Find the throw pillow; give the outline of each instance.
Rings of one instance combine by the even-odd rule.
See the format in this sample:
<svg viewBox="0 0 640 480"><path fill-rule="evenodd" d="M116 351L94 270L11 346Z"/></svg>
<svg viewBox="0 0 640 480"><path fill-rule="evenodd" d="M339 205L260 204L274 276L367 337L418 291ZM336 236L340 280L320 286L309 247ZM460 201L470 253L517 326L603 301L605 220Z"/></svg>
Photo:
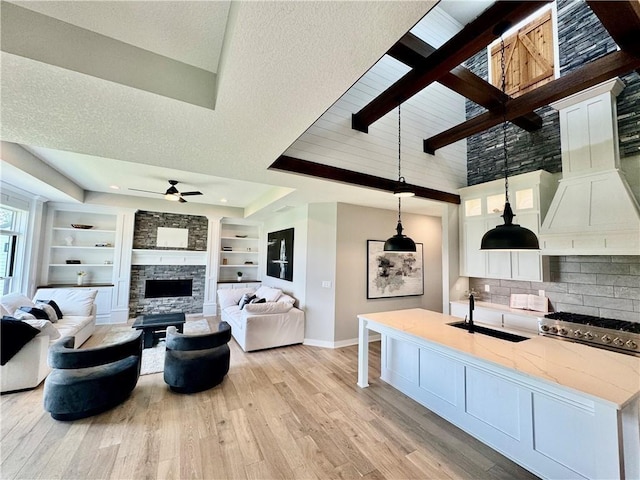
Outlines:
<svg viewBox="0 0 640 480"><path fill-rule="evenodd" d="M280 302L285 303L289 303L292 305L294 305L296 300L292 297L291 296L286 294L282 294L278 299L277 301Z"/></svg>
<svg viewBox="0 0 640 480"><path fill-rule="evenodd" d="M48 316L48 320L53 323L57 322L59 318L54 308L50 305L46 303L37 302L35 308L43 310L47 315Z"/></svg>
<svg viewBox="0 0 640 480"><path fill-rule="evenodd" d="M4 365L30 341L34 337L39 333L39 330L29 325L14 318L8 317L3 317L0 323L0 365Z"/></svg>
<svg viewBox="0 0 640 480"><path fill-rule="evenodd" d="M256 296L260 298L265 298L267 302L273 302L277 301L282 294L282 290L265 286L261 286L255 293Z"/></svg>
<svg viewBox="0 0 640 480"><path fill-rule="evenodd" d="M242 310L246 304L250 303L256 296L245 293L240 300L239 305L240 310Z"/></svg>
<svg viewBox="0 0 640 480"><path fill-rule="evenodd" d="M37 291L34 298L46 298L55 301L64 315L75 316L87 316L91 315L92 308L94 304L97 293L96 289L76 288L53 288L51 289L42 289Z"/></svg>
<svg viewBox="0 0 640 480"><path fill-rule="evenodd" d="M36 303L45 303L49 305L54 309L58 319L63 319L63 314L60 308L57 303L53 300L50 300L36 299Z"/></svg>
<svg viewBox="0 0 640 480"><path fill-rule="evenodd" d="M26 306L23 306L18 309L21 311L31 315L36 319L49 320L49 317L45 311L39 308ZM17 314L20 312L14 312Z"/></svg>
<svg viewBox="0 0 640 480"><path fill-rule="evenodd" d="M248 303L255 304L266 303L266 299L262 298L259 298L255 297Z"/></svg>
<svg viewBox="0 0 640 480"><path fill-rule="evenodd" d="M237 306L242 297L245 293L254 294L255 289L249 288L233 289L229 288L227 289L221 289L217 290L218 296L218 304L221 309L225 309L232 306Z"/></svg>
<svg viewBox="0 0 640 480"><path fill-rule="evenodd" d="M5 309L9 312L9 315L13 315L21 306L36 306L28 297L19 293L13 293L11 294L5 295L1 298L0 302Z"/></svg>

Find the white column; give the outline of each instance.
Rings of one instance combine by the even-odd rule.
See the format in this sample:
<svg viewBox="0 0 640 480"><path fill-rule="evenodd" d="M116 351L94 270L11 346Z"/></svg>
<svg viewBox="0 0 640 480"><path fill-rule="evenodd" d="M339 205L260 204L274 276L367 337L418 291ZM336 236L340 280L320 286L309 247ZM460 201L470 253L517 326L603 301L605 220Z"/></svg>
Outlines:
<svg viewBox="0 0 640 480"><path fill-rule="evenodd" d="M207 215L208 222L206 266L205 277L205 285L203 311L203 315L217 315L217 299L216 301L219 264L220 236L220 224L222 217Z"/></svg>

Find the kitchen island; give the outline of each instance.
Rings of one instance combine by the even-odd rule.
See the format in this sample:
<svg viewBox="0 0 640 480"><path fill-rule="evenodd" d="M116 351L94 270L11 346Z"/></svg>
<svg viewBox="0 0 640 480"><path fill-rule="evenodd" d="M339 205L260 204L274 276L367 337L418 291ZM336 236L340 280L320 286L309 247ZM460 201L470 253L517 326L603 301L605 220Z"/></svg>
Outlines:
<svg viewBox="0 0 640 480"><path fill-rule="evenodd" d="M525 341L514 343L452 327L447 323L460 322L458 318L422 309L411 309L359 315L359 359L358 386L368 387L368 334L369 330L381 333L381 378L418 402L534 473L545 478L640 478L640 358L564 341L532 335Z"/></svg>

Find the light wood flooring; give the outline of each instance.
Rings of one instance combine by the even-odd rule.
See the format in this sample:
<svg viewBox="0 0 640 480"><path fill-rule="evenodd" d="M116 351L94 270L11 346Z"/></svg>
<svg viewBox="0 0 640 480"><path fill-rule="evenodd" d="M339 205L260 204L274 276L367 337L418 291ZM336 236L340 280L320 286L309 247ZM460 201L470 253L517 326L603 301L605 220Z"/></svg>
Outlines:
<svg viewBox="0 0 640 480"><path fill-rule="evenodd" d="M31 391L2 395L0 406L0 478L5 479L188 479L324 479L331 478L404 479L528 479L536 477L379 380L380 343L370 345L370 388L357 388L357 346L332 350L299 345L246 354L231 340L231 368L226 380L216 388L193 395L178 395L167 389L161 373L142 376L131 397L123 404L103 414L74 422L56 422L42 409L42 385ZM110 327L100 325L86 346L98 345Z"/></svg>

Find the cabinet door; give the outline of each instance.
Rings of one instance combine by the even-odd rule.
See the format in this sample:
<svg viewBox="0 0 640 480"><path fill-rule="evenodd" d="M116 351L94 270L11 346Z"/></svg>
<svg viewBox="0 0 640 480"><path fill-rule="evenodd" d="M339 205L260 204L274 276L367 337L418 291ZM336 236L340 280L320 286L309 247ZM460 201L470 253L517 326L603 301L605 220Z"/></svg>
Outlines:
<svg viewBox="0 0 640 480"><path fill-rule="evenodd" d="M511 253L507 251L486 251L486 263L487 277L494 278L511 279ZM504 222L501 216L496 215L486 219L485 232L496 227L498 225L502 225Z"/></svg>
<svg viewBox="0 0 640 480"><path fill-rule="evenodd" d="M539 251L535 251L527 252L523 251L521 252L511 252L512 276L513 280L526 280L543 281L541 254ZM529 229L535 233L538 233L539 214L532 212L527 213L518 213L513 221L525 228Z"/></svg>
<svg viewBox="0 0 640 480"><path fill-rule="evenodd" d="M462 244L463 260L461 263L461 275L467 276L482 277L486 276L486 253L480 250L480 245L483 236L486 232L484 219L473 218L464 220L463 227Z"/></svg>

